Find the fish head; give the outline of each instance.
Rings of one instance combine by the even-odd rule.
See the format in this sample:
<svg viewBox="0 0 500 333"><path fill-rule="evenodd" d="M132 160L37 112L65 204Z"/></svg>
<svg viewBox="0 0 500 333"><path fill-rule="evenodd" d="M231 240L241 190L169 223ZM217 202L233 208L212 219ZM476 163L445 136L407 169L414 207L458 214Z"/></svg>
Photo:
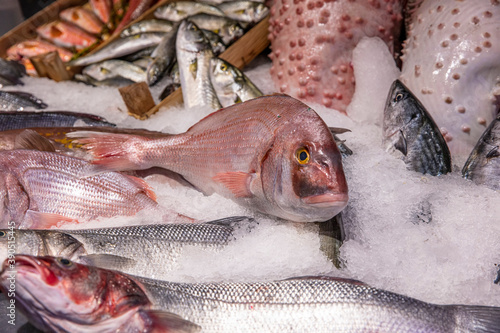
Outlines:
<svg viewBox="0 0 500 333"><path fill-rule="evenodd" d="M174 1L166 4L158 8L156 12L157 17L161 17L163 19L176 22L184 19L189 15L188 8L182 4Z"/></svg>
<svg viewBox="0 0 500 333"><path fill-rule="evenodd" d="M407 154L407 142L413 142L420 130L424 122L423 106L408 88L399 80L395 80L390 89L386 102L383 118L383 139L386 146L387 150L397 149L405 155Z"/></svg>
<svg viewBox="0 0 500 333"><path fill-rule="evenodd" d="M79 331L84 327L91 327L97 331L100 325L109 325L109 320L138 307L150 303L141 288L128 277L117 272L79 264L73 262L67 259L58 257L37 257L25 255L16 255L10 260L4 261L0 275L0 288L5 292L9 291L10 278L15 270L16 303L27 316L34 325L40 329L50 331Z"/></svg>
<svg viewBox="0 0 500 333"><path fill-rule="evenodd" d="M190 52L196 53L204 50L211 49L210 44L202 30L193 22L189 20L183 20L180 24L178 29L176 43L176 47L185 51Z"/></svg>
<svg viewBox="0 0 500 333"><path fill-rule="evenodd" d="M220 32L216 32L222 37L222 40L225 45L229 45L230 44L239 38L244 35L244 30L239 23L235 22L237 21L228 20L228 22L222 26Z"/></svg>
<svg viewBox="0 0 500 333"><path fill-rule="evenodd" d="M262 162L262 184L265 196L279 208L279 212L274 212L277 216L297 222L303 222L326 221L339 213L348 203L348 188L342 165L341 155L331 133L325 123L313 110L308 108L310 111L294 117L289 121L283 124L275 134L275 140Z"/></svg>

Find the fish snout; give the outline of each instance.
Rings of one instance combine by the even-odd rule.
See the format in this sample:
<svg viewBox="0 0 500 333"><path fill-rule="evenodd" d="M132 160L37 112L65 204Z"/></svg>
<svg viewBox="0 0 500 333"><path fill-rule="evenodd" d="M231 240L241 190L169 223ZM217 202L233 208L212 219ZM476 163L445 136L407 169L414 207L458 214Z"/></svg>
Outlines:
<svg viewBox="0 0 500 333"><path fill-rule="evenodd" d="M47 284L52 286L56 284L58 280L54 273L48 268L49 264L42 259L44 258L38 258L30 256L22 255L16 255L13 259L5 261L2 268L3 270L6 269L16 270L18 274L26 274L26 273L30 274L39 275L42 280Z"/></svg>

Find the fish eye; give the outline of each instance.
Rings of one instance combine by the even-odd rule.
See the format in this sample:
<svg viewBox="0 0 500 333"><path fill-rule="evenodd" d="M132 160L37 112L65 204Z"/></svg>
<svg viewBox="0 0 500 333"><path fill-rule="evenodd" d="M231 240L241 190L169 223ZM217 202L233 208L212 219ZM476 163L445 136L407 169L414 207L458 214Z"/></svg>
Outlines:
<svg viewBox="0 0 500 333"><path fill-rule="evenodd" d="M6 233L4 231L0 231L0 238L2 238L6 236Z"/></svg>
<svg viewBox="0 0 500 333"><path fill-rule="evenodd" d="M398 102L402 100L404 96L403 95L402 93L399 93L395 96L394 101L394 102Z"/></svg>
<svg viewBox="0 0 500 333"><path fill-rule="evenodd" d="M73 264L73 262L65 258L58 258L57 260L62 266L67 267L71 267Z"/></svg>
<svg viewBox="0 0 500 333"><path fill-rule="evenodd" d="M307 149L305 148L301 148L296 151L295 156L298 162L303 165L308 163L309 159L310 159L310 155Z"/></svg>
<svg viewBox="0 0 500 333"><path fill-rule="evenodd" d="M190 26L190 30L195 31L199 30L198 29L196 25L195 24L191 24Z"/></svg>
<svg viewBox="0 0 500 333"><path fill-rule="evenodd" d="M222 71L226 71L227 69L227 65L223 63L223 64L220 65L220 70Z"/></svg>

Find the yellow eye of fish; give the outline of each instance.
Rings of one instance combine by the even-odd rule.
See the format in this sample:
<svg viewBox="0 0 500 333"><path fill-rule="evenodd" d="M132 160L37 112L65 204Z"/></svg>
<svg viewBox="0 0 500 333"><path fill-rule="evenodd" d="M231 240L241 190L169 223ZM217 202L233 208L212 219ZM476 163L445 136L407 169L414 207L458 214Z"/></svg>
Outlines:
<svg viewBox="0 0 500 333"><path fill-rule="evenodd" d="M72 261L69 260L65 258L58 258L58 262L63 266L67 267L71 267L73 265Z"/></svg>
<svg viewBox="0 0 500 333"><path fill-rule="evenodd" d="M225 64L221 64L220 67L221 72L222 71L226 71L227 69L227 65Z"/></svg>
<svg viewBox="0 0 500 333"><path fill-rule="evenodd" d="M303 165L303 164L307 164L310 158L309 152L305 148L301 148L297 150L295 156L298 162Z"/></svg>
<svg viewBox="0 0 500 333"><path fill-rule="evenodd" d="M4 237L5 235L6 237L6 233L4 231L0 231L0 238Z"/></svg>
<svg viewBox="0 0 500 333"><path fill-rule="evenodd" d="M394 101L397 102L398 102L402 100L403 98L403 94L401 93L399 93L395 96Z"/></svg>

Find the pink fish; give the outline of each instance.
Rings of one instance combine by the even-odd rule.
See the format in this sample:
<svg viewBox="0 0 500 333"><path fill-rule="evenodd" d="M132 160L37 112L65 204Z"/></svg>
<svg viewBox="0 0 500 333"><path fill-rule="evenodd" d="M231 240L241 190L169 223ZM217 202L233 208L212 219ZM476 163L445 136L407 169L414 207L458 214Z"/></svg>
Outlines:
<svg viewBox="0 0 500 333"><path fill-rule="evenodd" d="M102 30L104 25L95 14L91 11L85 8L81 7L72 7L64 10L59 13L60 17L64 20L69 22L92 34L99 35Z"/></svg>
<svg viewBox="0 0 500 333"><path fill-rule="evenodd" d="M157 209L156 196L150 187L141 179L115 172L104 173L96 176L81 178L80 174L91 165L87 161L54 153L31 150L0 151L0 208L0 226L5 229L10 221L14 221L18 228L33 228L44 229L56 225L60 222L83 222L101 217L126 216L134 215L142 209Z"/></svg>
<svg viewBox="0 0 500 333"><path fill-rule="evenodd" d="M94 12L99 18L100 20L106 24L108 24L110 21L111 14L112 4L111 0L89 0L91 7Z"/></svg>
<svg viewBox="0 0 500 333"><path fill-rule="evenodd" d="M394 42L397 38L402 17L401 13L402 5L400 0L367 0L363 1L345 0L319 0L315 1L293 0L272 0L269 34L272 51L270 57L273 62L271 74L276 87L280 92L289 94L303 101L311 101L344 112L349 104L355 89L353 70L351 63L353 50L362 37L380 37L392 51Z"/></svg>
<svg viewBox="0 0 500 333"><path fill-rule="evenodd" d="M37 33L42 37L60 46L71 48L73 47L79 50L86 48L97 42L97 38L91 35L74 25L61 21L54 21L36 28Z"/></svg>
<svg viewBox="0 0 500 333"><path fill-rule="evenodd" d="M119 33L125 26L133 20L137 19L141 15L147 10L148 10L155 1L156 0L130 0L128 9L119 24L115 30L115 33Z"/></svg>
<svg viewBox="0 0 500 333"><path fill-rule="evenodd" d="M0 289L9 296L10 279L13 275L16 282L15 303L27 316L32 324L42 331L49 332L117 332L170 333L187 333L199 331L199 326L171 313L152 310L151 302L139 283L127 276L118 272L78 264L62 258L16 255L12 260L6 259L0 272Z"/></svg>
<svg viewBox="0 0 500 333"><path fill-rule="evenodd" d="M272 215L299 222L325 221L337 214L346 206L348 199L348 190L342 166L341 156L328 127L316 112L298 100L285 95L272 95L251 100L216 111L193 126L185 133L158 138L148 138L140 136L86 132L69 133L68 137L81 137L77 142L85 145L96 158L96 169L94 173L104 170L128 170L145 169L156 166L177 172L197 188L206 194L218 193L241 204Z"/></svg>

